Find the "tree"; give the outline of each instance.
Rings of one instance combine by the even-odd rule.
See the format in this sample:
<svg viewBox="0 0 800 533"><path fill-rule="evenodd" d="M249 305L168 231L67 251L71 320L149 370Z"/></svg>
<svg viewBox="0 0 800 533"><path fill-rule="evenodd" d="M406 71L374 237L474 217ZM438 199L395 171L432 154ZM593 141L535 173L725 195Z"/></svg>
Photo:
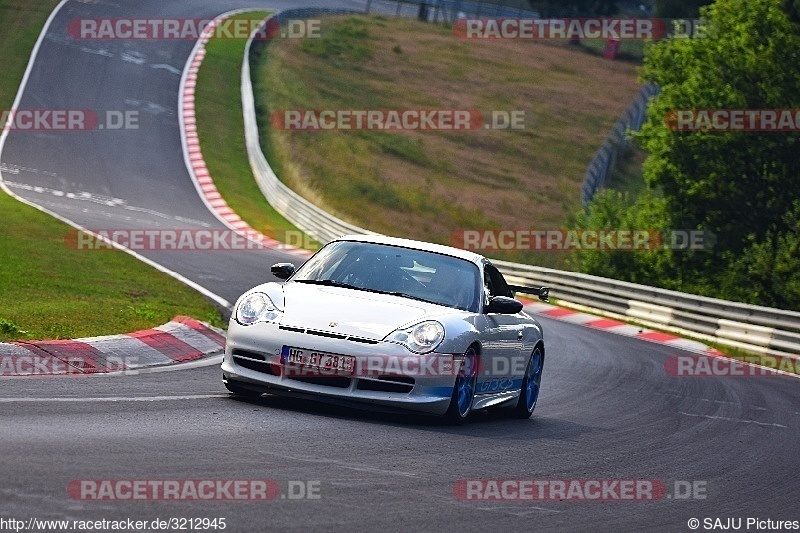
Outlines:
<svg viewBox="0 0 800 533"><path fill-rule="evenodd" d="M785 215L793 209L792 201L800 196L800 138L799 132L699 131L676 132L670 129L664 119L674 110L711 109L800 109L800 38L797 27L781 7L780 0L719 0L702 11L713 29L708 38L664 40L654 45L646 53L643 79L659 83L663 91L652 103L648 111L648 119L638 138L649 154L642 169L650 188L661 191L675 228L712 230L718 237L718 246L711 254L675 255L683 271L697 277L713 280L728 268L731 262L754 243L789 231Z"/></svg>
<svg viewBox="0 0 800 533"><path fill-rule="evenodd" d="M742 255L734 260L730 270L721 282L727 293L743 301L784 308L797 308L800 301L800 229L800 201L795 201L793 210L782 218L787 228L783 231L770 231L764 239L760 241L753 239Z"/></svg>
<svg viewBox="0 0 800 533"><path fill-rule="evenodd" d="M568 266L579 271L600 276L654 286L663 286L674 288L669 282L678 276L674 269L673 252L660 246L660 239L654 238L649 241L649 249L633 251L585 250L573 253L568 259ZM669 230L670 219L663 200L648 191L634 200L630 195L606 189L598 192L592 201L590 210L578 213L570 225L575 229L596 231L603 230L646 230L663 234Z"/></svg>
<svg viewBox="0 0 800 533"><path fill-rule="evenodd" d="M800 203L800 123L794 131L675 131L668 125L676 110L729 109L800 110L800 24L797 20L799 0L719 0L700 11L710 24L707 38L666 39L648 47L641 78L659 84L663 91L649 105L647 122L635 139L649 152L642 169L649 191L637 200L601 194L589 207L589 213L577 217L576 224L638 224L640 229L651 229L642 224L662 224L652 229L711 231L717 238L712 251L667 251L625 257L617 253L577 254L573 266L586 272L717 297L800 310Z"/></svg>
<svg viewBox="0 0 800 533"><path fill-rule="evenodd" d="M792 21L800 25L800 0L782 0L782 7Z"/></svg>

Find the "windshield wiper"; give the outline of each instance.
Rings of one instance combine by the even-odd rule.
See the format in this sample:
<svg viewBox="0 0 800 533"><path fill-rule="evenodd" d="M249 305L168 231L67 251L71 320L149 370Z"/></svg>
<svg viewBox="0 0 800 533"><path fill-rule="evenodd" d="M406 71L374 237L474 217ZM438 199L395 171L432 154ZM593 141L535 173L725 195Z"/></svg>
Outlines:
<svg viewBox="0 0 800 533"><path fill-rule="evenodd" d="M424 302L429 303L440 305L447 305L440 302L438 302L427 299L417 296L401 292L387 291L376 291L374 292L395 296L402 297Z"/></svg>
<svg viewBox="0 0 800 533"><path fill-rule="evenodd" d="M370 290L360 287L330 279L317 280L307 279L302 279L300 280L292 280L299 283L315 284L319 285L336 287L353 289L358 290Z"/></svg>

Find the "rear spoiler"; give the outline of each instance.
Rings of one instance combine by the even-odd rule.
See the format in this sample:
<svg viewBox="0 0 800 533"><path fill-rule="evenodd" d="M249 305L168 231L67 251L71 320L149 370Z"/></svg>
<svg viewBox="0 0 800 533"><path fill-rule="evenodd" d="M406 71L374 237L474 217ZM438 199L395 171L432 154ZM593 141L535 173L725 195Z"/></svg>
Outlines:
<svg viewBox="0 0 800 533"><path fill-rule="evenodd" d="M548 302L549 300L549 294L550 288L545 286L537 287L528 287L524 286L508 285L511 290L515 292L523 292L521 293L536 295L541 301Z"/></svg>

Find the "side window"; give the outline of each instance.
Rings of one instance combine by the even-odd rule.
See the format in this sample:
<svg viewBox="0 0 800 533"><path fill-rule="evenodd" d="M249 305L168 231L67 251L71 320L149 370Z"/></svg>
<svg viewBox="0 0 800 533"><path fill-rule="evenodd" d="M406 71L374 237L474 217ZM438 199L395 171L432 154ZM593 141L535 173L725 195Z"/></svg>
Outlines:
<svg viewBox="0 0 800 533"><path fill-rule="evenodd" d="M486 264L484 268L484 283L488 291L490 296L502 296L513 297L513 294L504 278L497 268L490 264Z"/></svg>

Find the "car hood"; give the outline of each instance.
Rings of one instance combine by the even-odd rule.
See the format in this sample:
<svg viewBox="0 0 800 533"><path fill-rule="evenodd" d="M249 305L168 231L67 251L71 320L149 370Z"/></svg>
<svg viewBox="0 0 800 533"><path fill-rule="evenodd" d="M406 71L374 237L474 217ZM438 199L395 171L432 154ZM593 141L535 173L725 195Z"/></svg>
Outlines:
<svg viewBox="0 0 800 533"><path fill-rule="evenodd" d="M344 288L295 283L288 283L282 286L284 314L280 325L322 331L377 340L381 340L399 327L428 317L434 309L441 313L443 307L398 297Z"/></svg>

